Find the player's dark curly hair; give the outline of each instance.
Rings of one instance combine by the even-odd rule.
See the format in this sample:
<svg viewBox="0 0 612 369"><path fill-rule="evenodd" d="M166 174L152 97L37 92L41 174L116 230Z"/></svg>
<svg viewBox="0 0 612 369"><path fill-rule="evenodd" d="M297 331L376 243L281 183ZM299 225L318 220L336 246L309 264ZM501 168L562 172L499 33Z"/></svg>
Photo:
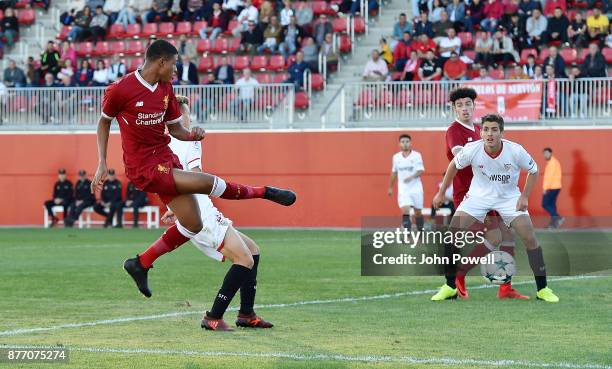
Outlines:
<svg viewBox="0 0 612 369"><path fill-rule="evenodd" d="M146 51L146 56L145 54L146 59L152 61L157 60L161 58L169 58L175 55L178 55L178 51L175 46L167 41L163 40L157 40L150 44Z"/></svg>
<svg viewBox="0 0 612 369"><path fill-rule="evenodd" d="M400 139L406 138L410 140L411 140L411 136L408 134L401 134L399 137L400 142L402 140Z"/></svg>
<svg viewBox="0 0 612 369"><path fill-rule="evenodd" d="M498 114L488 114L484 116L481 119L482 124L484 124L484 122L494 122L498 123L500 129L500 133L504 131L504 120L502 116Z"/></svg>
<svg viewBox="0 0 612 369"><path fill-rule="evenodd" d="M451 91L449 98L452 104L454 104L457 100L465 98L470 98L474 102L477 97L477 93L473 88L465 87L460 87Z"/></svg>

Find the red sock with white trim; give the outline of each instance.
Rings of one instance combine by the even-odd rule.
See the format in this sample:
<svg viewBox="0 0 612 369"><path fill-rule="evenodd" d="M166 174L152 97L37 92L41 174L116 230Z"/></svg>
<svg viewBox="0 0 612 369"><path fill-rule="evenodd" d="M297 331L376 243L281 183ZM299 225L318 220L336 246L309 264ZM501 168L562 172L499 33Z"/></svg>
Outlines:
<svg viewBox="0 0 612 369"><path fill-rule="evenodd" d="M265 187L256 187L240 184L230 182L226 182L222 179L218 177L215 177L215 181L210 194L212 196L230 200L237 200L259 198L264 198L265 192Z"/></svg>
<svg viewBox="0 0 612 369"><path fill-rule="evenodd" d="M189 240L189 238L180 233L176 224L174 224L166 230L162 236L157 240L145 251L139 255L140 264L145 268L150 268L155 260L160 256L174 250Z"/></svg>

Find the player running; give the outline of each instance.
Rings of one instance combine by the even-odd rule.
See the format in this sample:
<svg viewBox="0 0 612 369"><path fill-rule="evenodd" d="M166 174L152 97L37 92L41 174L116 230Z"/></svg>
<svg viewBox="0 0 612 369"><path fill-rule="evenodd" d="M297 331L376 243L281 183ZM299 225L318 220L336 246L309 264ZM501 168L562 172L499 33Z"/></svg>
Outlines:
<svg viewBox="0 0 612 369"><path fill-rule="evenodd" d="M395 154L392 159L392 169L388 191L388 195L392 197L394 183L397 178L398 205L402 212L402 221L403 227L409 230L411 229L411 221L410 210L414 208L415 219L418 230L422 230L424 226L424 221L422 213L424 193L422 183L420 178L424 171L424 166L421 154L411 148L411 136L407 134L402 134L399 138L399 144L401 151Z"/></svg>
<svg viewBox="0 0 612 369"><path fill-rule="evenodd" d="M456 231L467 230L477 222L483 222L489 211L496 211L507 226L513 228L526 246L529 262L534 275L537 288L537 299L556 303L560 300L547 285L546 273L542 250L535 237L534 229L528 211L528 199L537 179L538 168L534 160L522 146L511 141L503 139L504 121L502 117L496 114L489 114L482 118L481 140L466 144L450 163L440 189L434 198L434 206L439 206L444 198L444 193L459 170L466 168L471 169L473 176L468 192L451 220L451 230ZM528 174L522 194L517 186L521 169L526 170Z"/></svg>
<svg viewBox="0 0 612 369"><path fill-rule="evenodd" d="M126 260L124 268L134 280L139 290L147 297L151 296L147 279L147 274L155 259L164 253L174 250L200 232L203 228L200 210L194 194L208 194L212 196L237 200L255 198L264 198L286 206L292 205L296 199L294 192L270 187L254 187L228 182L211 174L184 171L178 159L169 148L170 136L165 133L166 127L171 136L182 141L199 141L204 138L204 131L197 127L187 130L179 123L182 115L172 87L171 81L176 69L178 50L166 40L157 40L147 48L144 66L107 87L103 98L102 115L98 121L97 138L99 160L98 167L91 186L93 191L100 188L107 174L106 160L109 132L112 120L116 118L120 129L126 175L139 190L158 194L163 203L171 208L182 226L180 230L176 225L170 226L159 239L144 252L135 258ZM250 267L235 264L232 268L232 280L243 281L252 272Z"/></svg>
<svg viewBox="0 0 612 369"><path fill-rule="evenodd" d="M449 161L453 160L466 144L480 139L480 126L473 123L473 117L477 95L476 91L472 88L457 88L451 92L450 99L456 118L446 131L446 154ZM481 257L494 250L501 243L500 249L513 255L515 242L511 232L502 222L498 222L495 213L485 219L488 230L485 234L486 237L483 244L476 245L468 257ZM476 264L461 265L458 273L456 264L445 265L446 282L431 299L437 301L456 298L458 296L467 300L468 294L465 284L465 276ZM470 169L459 170L453 181L453 200L456 208L460 205L469 189L473 174ZM509 298L528 299L528 297L521 294L512 288L511 281L500 286L497 296L501 298ZM459 250L447 244L444 255L452 259L452 255Z"/></svg>

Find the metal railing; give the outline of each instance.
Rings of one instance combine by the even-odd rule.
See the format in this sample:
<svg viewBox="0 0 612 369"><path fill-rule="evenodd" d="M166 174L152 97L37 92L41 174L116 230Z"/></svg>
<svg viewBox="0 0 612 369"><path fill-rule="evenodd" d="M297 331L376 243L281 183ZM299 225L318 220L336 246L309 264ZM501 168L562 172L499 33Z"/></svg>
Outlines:
<svg viewBox="0 0 612 369"><path fill-rule="evenodd" d="M336 93L327 105L331 109L327 109L320 115L320 122L329 124L339 114L337 110L342 109L345 120L339 122L341 126L354 127L444 126L455 117L448 100L451 89L461 86L470 86L475 88L479 94L476 104L478 112L498 112L507 117L508 122L519 123L552 124L612 124L612 78L589 79L523 80L468 81L400 82L366 82L346 83L341 88L342 92Z"/></svg>
<svg viewBox="0 0 612 369"><path fill-rule="evenodd" d="M187 96L190 101L192 121L205 126L213 126L218 125L222 128L242 127L263 128L286 128L293 124L294 104L294 84L262 84L257 86L238 86L234 85L216 86L174 86L175 93ZM51 128L91 128L96 125L100 116L104 87L65 87L39 88L11 88L0 92L0 124L3 128L16 129L28 129L34 127L47 126Z"/></svg>

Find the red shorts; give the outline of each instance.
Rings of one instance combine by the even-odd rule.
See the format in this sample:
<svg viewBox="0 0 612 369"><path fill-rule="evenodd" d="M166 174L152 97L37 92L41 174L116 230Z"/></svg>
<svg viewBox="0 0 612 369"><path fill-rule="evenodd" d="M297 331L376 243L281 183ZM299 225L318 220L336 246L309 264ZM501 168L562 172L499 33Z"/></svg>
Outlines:
<svg viewBox="0 0 612 369"><path fill-rule="evenodd" d="M131 169L126 168L126 175L134 184L137 188L145 192L157 194L163 203L167 205L170 202L178 195L172 171L173 168L183 169L177 156L170 152L161 155L157 155L139 167Z"/></svg>

